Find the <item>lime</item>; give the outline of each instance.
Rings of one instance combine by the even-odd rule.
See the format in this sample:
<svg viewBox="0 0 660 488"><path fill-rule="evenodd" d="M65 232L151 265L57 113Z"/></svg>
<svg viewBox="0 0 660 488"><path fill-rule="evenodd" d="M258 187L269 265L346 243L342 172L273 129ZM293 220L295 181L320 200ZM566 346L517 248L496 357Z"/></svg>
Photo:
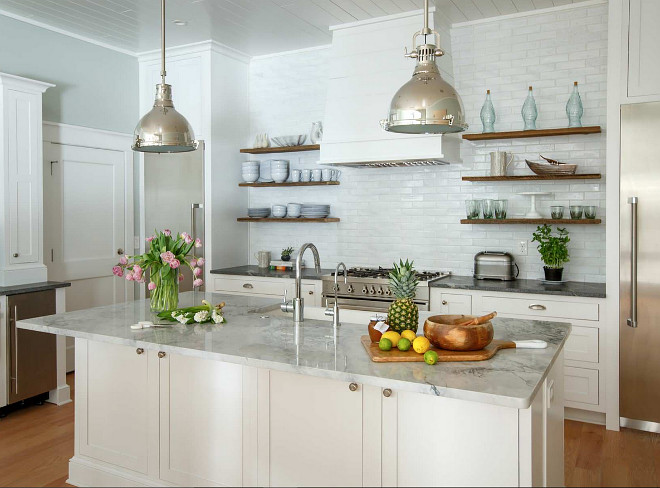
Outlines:
<svg viewBox="0 0 660 488"><path fill-rule="evenodd" d="M379 346L380 350L385 351L390 351L392 348L392 341L387 338L382 337L379 342Z"/></svg>
<svg viewBox="0 0 660 488"><path fill-rule="evenodd" d="M430 350L426 352L425 351L424 358L425 362L430 365L433 365L437 363L438 359L438 355L435 351L431 350Z"/></svg>
<svg viewBox="0 0 660 488"><path fill-rule="evenodd" d="M392 347L396 347L401 337L400 334L394 331L388 331L384 333L382 337L387 339L391 341Z"/></svg>
<svg viewBox="0 0 660 488"><path fill-rule="evenodd" d="M411 348L411 344L410 340L402 337L398 342L397 347L400 351L407 351Z"/></svg>

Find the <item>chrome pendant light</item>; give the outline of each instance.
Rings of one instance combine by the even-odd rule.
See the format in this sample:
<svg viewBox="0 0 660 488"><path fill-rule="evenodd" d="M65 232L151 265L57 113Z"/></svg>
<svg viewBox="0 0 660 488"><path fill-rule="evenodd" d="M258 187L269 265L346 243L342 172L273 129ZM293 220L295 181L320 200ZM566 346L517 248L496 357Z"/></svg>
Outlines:
<svg viewBox="0 0 660 488"><path fill-rule="evenodd" d="M195 139L193 130L186 118L175 110L172 100L172 86L165 83L166 72L165 65L165 0L161 0L161 84L156 85L156 96L153 108L140 120L135 129L134 134L135 139L132 147L134 151L158 153L173 153L195 151L198 147L198 143Z"/></svg>
<svg viewBox="0 0 660 488"><path fill-rule="evenodd" d="M461 132L466 130L468 126L465 121L463 107L461 100L455 89L441 77L435 58L444 55L443 51L436 46L440 44L440 37L437 31L429 29L429 1L425 0L424 23L423 30L416 32L413 37L413 49L411 53L406 52L405 56L418 60L411 80L401 87L395 95L391 103L388 119L381 121L381 125L385 131L410 134L439 134ZM426 37L433 34L437 44L427 43ZM424 36L424 44L417 47L417 40L418 36Z"/></svg>

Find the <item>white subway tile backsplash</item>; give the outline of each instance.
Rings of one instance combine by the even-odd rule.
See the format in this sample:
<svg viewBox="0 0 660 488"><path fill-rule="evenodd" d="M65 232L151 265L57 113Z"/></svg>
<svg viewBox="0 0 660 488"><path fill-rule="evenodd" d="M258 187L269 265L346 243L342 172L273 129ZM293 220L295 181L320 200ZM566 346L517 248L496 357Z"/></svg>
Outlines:
<svg viewBox="0 0 660 488"><path fill-rule="evenodd" d="M581 172L605 172L605 135L595 135L471 142L461 142L461 162L449 166L426 168L361 169L342 168L341 186L300 189L249 189L251 207L293 202L320 202L332 204L332 214L343 219L339 224L250 224L250 255L263 248L277 255L283 247L297 247L310 240L318 246L324 267L333 267L340 259L348 265L388 265L401 257L414 259L418 268L446 269L465 276L472 273L474 255L483 249L516 252L520 239L529 241L529 256L516 256L523 278L542 278L542 263L531 240L535 225L460 225L459 220L465 216L465 201L474 198L509 199L509 216L522 216L529 208L529 199L517 194L526 191L544 191L552 194L537 200L541 212L549 216L549 205L589 204L598 206L598 218L605 218L605 177L598 181L463 183L461 176L489 174L489 152L499 150L514 151L517 160L511 166L513 174L529 174L524 159L539 160L539 154L580 164ZM455 28L450 31L455 85L463 100L471 133L482 130L479 115L487 88L491 90L497 116L496 130L521 130L523 125L520 112L529 85L533 86L539 113L538 128L566 127L565 107L574 81L578 81L585 111L582 124L606 126L607 4ZM270 136L308 133L312 122L324 119L330 49L323 49L310 53L255 59L250 66L250 112L252 136L266 131ZM571 236L571 262L567 265L566 278L578 281L605 281L605 229L604 225L568 226ZM311 152L288 155L293 168L314 168L319 154ZM268 159L266 155L250 159Z"/></svg>

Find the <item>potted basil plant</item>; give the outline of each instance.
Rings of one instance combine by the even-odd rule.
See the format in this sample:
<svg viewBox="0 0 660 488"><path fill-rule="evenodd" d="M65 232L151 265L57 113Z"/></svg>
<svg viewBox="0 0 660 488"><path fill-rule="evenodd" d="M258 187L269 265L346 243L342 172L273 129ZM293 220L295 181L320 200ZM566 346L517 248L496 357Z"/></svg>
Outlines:
<svg viewBox="0 0 660 488"><path fill-rule="evenodd" d="M545 277L546 281L562 281L562 277L564 264L570 262L568 247L570 240L568 231L564 228L557 228L557 232L554 235L551 227L547 224L536 228L538 229L534 232L532 242L539 242L537 248L545 265L544 267Z"/></svg>
<svg viewBox="0 0 660 488"><path fill-rule="evenodd" d="M291 256L294 251L293 247L287 247L282 250L281 255L281 260L286 262L290 261L291 257Z"/></svg>

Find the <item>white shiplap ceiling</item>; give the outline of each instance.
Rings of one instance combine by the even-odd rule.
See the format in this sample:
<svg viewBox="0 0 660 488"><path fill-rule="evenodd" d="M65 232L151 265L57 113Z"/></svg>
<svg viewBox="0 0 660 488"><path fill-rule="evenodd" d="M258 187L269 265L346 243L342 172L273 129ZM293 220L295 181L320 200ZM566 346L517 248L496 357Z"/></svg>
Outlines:
<svg viewBox="0 0 660 488"><path fill-rule="evenodd" d="M409 11L422 8L424 0L167 0L168 46L187 44L211 39L250 55L260 55L328 44L331 38L328 26ZM159 48L160 0L0 0L0 12L60 30L133 53L149 51ZM435 4L455 23L580 2L585 0L435 0ZM187 26L177 26L171 23L175 20L187 21Z"/></svg>

